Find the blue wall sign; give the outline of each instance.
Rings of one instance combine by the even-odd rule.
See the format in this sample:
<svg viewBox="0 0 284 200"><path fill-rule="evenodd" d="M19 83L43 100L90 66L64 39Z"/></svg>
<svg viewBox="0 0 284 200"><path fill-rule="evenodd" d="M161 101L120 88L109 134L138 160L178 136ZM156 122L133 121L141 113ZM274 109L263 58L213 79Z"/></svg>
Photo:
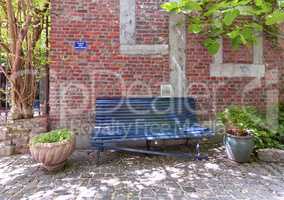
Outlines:
<svg viewBox="0 0 284 200"><path fill-rule="evenodd" d="M75 41L74 46L75 49L78 50L85 50L87 47L87 42L85 41Z"/></svg>

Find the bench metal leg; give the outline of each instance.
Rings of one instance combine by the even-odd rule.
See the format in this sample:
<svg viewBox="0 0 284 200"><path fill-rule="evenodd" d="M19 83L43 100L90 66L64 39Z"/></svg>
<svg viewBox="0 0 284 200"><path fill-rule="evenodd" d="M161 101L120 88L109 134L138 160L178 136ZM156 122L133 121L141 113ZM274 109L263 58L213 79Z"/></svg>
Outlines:
<svg viewBox="0 0 284 200"><path fill-rule="evenodd" d="M196 145L195 152L196 150L195 159L198 160L200 159L200 145L198 142Z"/></svg>
<svg viewBox="0 0 284 200"><path fill-rule="evenodd" d="M96 164L99 165L100 163L100 157L101 149L98 149L96 155Z"/></svg>
<svg viewBox="0 0 284 200"><path fill-rule="evenodd" d="M148 151L151 149L150 144L151 146L151 141L150 140L146 140L146 146Z"/></svg>
<svg viewBox="0 0 284 200"><path fill-rule="evenodd" d="M105 151L104 150L104 144L102 143L101 142L98 146L98 148L96 154L96 164L99 165L101 160L101 152Z"/></svg>
<svg viewBox="0 0 284 200"><path fill-rule="evenodd" d="M185 145L188 146L189 144L189 139L186 139Z"/></svg>
<svg viewBox="0 0 284 200"><path fill-rule="evenodd" d="M201 153L200 148L200 144L199 141L196 145L195 152L196 150L195 154L196 152L195 156L195 160L205 160L203 159L208 160L208 156L206 155L207 156L202 156Z"/></svg>

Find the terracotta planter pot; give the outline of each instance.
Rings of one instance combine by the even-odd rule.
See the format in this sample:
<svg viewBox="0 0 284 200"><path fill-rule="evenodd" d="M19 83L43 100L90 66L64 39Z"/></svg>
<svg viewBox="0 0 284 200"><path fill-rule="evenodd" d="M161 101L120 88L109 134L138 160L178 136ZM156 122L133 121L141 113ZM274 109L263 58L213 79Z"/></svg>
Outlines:
<svg viewBox="0 0 284 200"><path fill-rule="evenodd" d="M47 169L49 171L54 171L59 169L63 167L65 163L65 162L68 158L73 152L75 148L75 137L73 134L70 140L66 140L56 143L46 143L30 145L30 149L31 155L33 159L41 163L42 163L43 167Z"/></svg>

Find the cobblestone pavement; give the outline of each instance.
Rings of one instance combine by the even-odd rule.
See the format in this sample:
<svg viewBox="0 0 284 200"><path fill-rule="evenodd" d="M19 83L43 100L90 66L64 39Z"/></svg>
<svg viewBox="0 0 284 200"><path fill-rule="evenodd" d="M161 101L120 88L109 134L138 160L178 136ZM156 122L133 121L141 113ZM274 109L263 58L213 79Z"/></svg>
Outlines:
<svg viewBox="0 0 284 200"><path fill-rule="evenodd" d="M5 199L80 199L112 199L121 200L128 199L132 200L139 199L147 200L158 199L169 199L180 200L178 199L231 200L251 199L260 200L277 200L284 199L284 164L271 164L256 162L241 165L227 160L224 156L224 151L220 148L216 148L209 151L210 161L192 161L161 157L119 153L113 153L103 156L106 158L101 165L97 166L95 160L84 151L79 151L75 152L62 172L50 174L43 170L40 165L34 162L29 155L21 155L10 157L0 158L0 200Z"/></svg>

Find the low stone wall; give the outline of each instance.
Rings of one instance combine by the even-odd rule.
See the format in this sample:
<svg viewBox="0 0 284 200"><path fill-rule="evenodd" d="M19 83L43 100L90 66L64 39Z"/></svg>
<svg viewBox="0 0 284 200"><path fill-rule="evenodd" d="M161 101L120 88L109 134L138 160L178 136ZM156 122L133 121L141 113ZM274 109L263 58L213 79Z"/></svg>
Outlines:
<svg viewBox="0 0 284 200"><path fill-rule="evenodd" d="M28 153L29 149L28 145L31 137L40 133L47 132L48 124L48 120L46 116L39 116L41 117L37 117L29 119L25 119L10 121L6 123L8 124L2 125L0 127L0 155L4 156L9 155L16 153Z"/></svg>
<svg viewBox="0 0 284 200"><path fill-rule="evenodd" d="M257 151L257 155L259 159L259 160L267 162L273 162L284 163L284 150L276 149L261 149Z"/></svg>

